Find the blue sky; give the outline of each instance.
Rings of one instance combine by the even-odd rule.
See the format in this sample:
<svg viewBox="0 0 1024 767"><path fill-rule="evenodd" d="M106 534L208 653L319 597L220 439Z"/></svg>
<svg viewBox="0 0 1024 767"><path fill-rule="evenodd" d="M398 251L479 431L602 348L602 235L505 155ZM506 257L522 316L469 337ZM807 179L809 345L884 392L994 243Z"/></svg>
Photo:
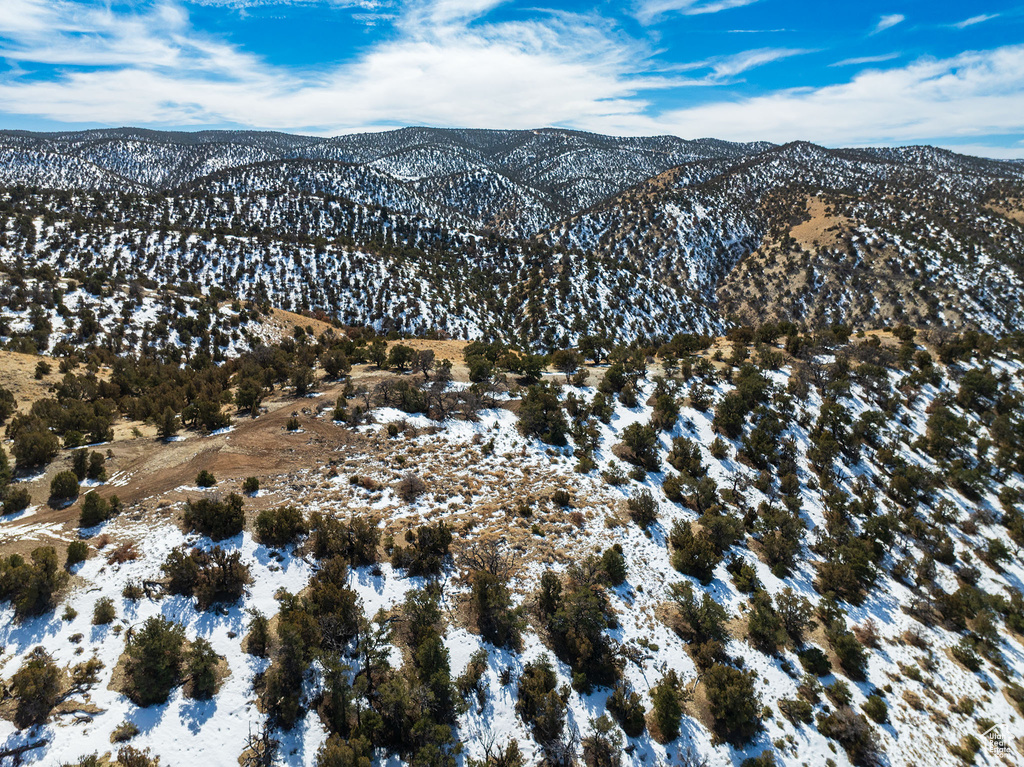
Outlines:
<svg viewBox="0 0 1024 767"><path fill-rule="evenodd" d="M597 3L477 0L181 0L1 0L0 5L0 128L56 130L125 125L183 129L247 127L324 135L410 125L507 128L562 127L623 135L675 134L686 138L709 136L733 140L808 140L830 146L933 144L994 157L1024 157L1024 4L874 1L839 4L790 0L642 0Z"/></svg>

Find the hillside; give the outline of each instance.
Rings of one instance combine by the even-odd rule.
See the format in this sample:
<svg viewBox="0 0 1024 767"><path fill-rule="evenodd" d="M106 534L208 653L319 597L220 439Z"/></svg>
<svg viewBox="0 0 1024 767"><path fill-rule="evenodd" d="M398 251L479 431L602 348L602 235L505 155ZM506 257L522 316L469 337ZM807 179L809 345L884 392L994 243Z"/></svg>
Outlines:
<svg viewBox="0 0 1024 767"><path fill-rule="evenodd" d="M491 338L547 349L574 343L586 332L665 340L678 332L722 332L729 324L784 319L812 327L838 322L867 327L903 322L916 326L1007 333L1021 326L1024 173L1019 163L982 160L931 148L831 150L804 143L781 146L656 138L622 139L561 131L447 131L415 129L323 139L252 133L164 134L127 130L58 135L0 134L9 154L2 181L27 185L0 192L0 263L46 264L60 270L98 271L125 287L134 280L170 286L177 280L216 285L234 296L294 309L325 312L345 323L416 333L438 331L454 337Z"/></svg>
<svg viewBox="0 0 1024 767"><path fill-rule="evenodd" d="M694 160L738 159L763 149L767 144L748 145L709 140L687 141L670 136L630 139L556 130L520 131L450 130L410 128L383 133L357 134L327 139L248 132L171 133L125 129L66 134L0 133L0 158L4 159L0 183L36 185L51 188L115 191L130 189L168 190L191 184L216 173L252 165L269 166L270 176L280 190L281 180L276 168L314 160L322 170L311 189L322 194L345 186L354 165L360 172L374 174L375 187L381 195L372 201L387 206L389 197L406 197L403 212L421 212L438 203L455 212L471 208L473 224L516 235L532 232L561 216L583 208L669 168ZM267 184L258 172L232 182L238 192Z"/></svg>
<svg viewBox="0 0 1024 767"><path fill-rule="evenodd" d="M1024 764L1024 167L927 148L865 149L598 136L570 131L407 130L327 138L252 132L166 133L121 129L61 134L0 133L0 755L0 763L85 767L280 766L553 767L895 767Z"/></svg>
<svg viewBox="0 0 1024 767"><path fill-rule="evenodd" d="M917 326L975 327L997 333L1020 328L1024 232L1013 201L999 207L1023 181L1019 165L981 160L929 148L912 151L828 150L805 143L774 148L712 176L698 175L705 169L676 168L559 225L545 239L623 262L633 262L652 275L665 275L670 281L687 283L701 303L738 322L785 320L816 326L839 321L867 327L880 322L908 322Z"/></svg>
<svg viewBox="0 0 1024 767"><path fill-rule="evenodd" d="M664 348L655 363L632 353L564 375L547 374L558 409L534 410L545 387L522 388L494 370L488 386L459 383L500 349L416 341L415 348L466 357L455 381L361 362L370 344L296 335L269 357L269 349L189 380L170 378L150 395L174 401L176 386L230 386L237 401L261 366L287 364L280 384L264 394L256 419L231 407L229 419L178 427L172 441L156 440L161 405L130 382L158 372L135 364L98 368L106 388L90 393L88 368L74 368L57 385L58 410L32 408L62 432L60 412L111 402L124 415L101 448L102 476L84 481L73 504L48 498L53 478L76 465L73 448L10 487L29 491L27 507L4 517L0 546L42 563L38 547L84 542L85 558L39 607L26 606L7 558L3 678L9 680L38 644L59 668L97 659L92 675L33 730L0 721L4 750L30 744L29 763L63 763L89 753L118 753L110 734L173 765L205 758L232 764L265 721L280 764L326 764L323 752L365 736L385 751L425 765L418 735L400 737L402 717L426 717L452 731L438 747L489 764L514 741L524 765L606 752L619 763L729 764L769 752L774 764L954 764L965 753L978 764L1014 763L1022 749L1021 520L1024 367L1018 346L992 346L977 337L917 339L904 330L852 338L790 336L790 341L723 339L695 355ZM219 665L209 701L171 679L167 701L142 704L124 678L125 638L156 615L182 624L186 641L207 640ZM212 551L215 543L237 558L246 581L212 598L175 578L174 551ZM426 682L421 646L437 631L445 652L440 656L450 709L407 700L398 720L385 695ZM195 528L194 510L238 494L243 514L231 530ZM297 661L285 625L301 609L318 625L313 652ZM545 720L531 710L529 681L550 667L556 696ZM90 498L117 495L106 521L79 523ZM349 696L351 711L382 712L378 730L337 713L338 695ZM275 616L266 653L253 649L254 615ZM267 526L288 507L302 516L295 528ZM757 704L726 703L729 684L739 685ZM341 576L332 611L315 594ZM303 684L270 682L294 661ZM999 727L1009 751L998 752L983 733ZM96 625L95 606L109 598L114 617ZM491 570L507 579L508 591L487 591ZM329 373L339 353L352 365L336 379ZM195 484L201 470L216 478L209 490ZM566 601L546 608L554 582ZM297 608L278 589L307 595ZM357 620L350 639L335 621ZM44 397L24 379L22 397ZM313 361L311 378L296 374Z"/></svg>

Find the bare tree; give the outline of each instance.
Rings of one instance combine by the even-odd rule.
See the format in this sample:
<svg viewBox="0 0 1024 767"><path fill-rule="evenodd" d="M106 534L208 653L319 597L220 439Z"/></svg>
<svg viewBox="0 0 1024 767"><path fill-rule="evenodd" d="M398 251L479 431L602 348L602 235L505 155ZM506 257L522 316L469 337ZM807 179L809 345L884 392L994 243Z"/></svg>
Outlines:
<svg viewBox="0 0 1024 767"><path fill-rule="evenodd" d="M512 550L508 550L497 540L478 540L466 545L460 553L459 563L462 568L471 571L483 571L500 578L507 579L514 571L518 562L518 554Z"/></svg>
<svg viewBox="0 0 1024 767"><path fill-rule="evenodd" d="M687 746L686 748L679 751L679 767L708 767L708 762L707 758L703 756L691 746Z"/></svg>
<svg viewBox="0 0 1024 767"><path fill-rule="evenodd" d="M426 379L430 378L429 372L433 368L435 360L434 350L426 349L417 352L413 362L414 370L422 373Z"/></svg>
<svg viewBox="0 0 1024 767"><path fill-rule="evenodd" d="M265 722L258 733L254 734L250 726L241 763L242 767L272 767L279 747L279 741L271 736L269 723Z"/></svg>

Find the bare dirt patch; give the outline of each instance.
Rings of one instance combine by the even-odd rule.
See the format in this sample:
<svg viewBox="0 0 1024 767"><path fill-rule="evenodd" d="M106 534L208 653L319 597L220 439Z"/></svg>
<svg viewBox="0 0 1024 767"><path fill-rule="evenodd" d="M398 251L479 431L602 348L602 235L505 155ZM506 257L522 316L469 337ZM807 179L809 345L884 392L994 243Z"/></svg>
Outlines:
<svg viewBox="0 0 1024 767"><path fill-rule="evenodd" d="M1024 199L1011 199L1006 201L1007 204L1002 206L990 204L984 207L1008 219L1024 224Z"/></svg>
<svg viewBox="0 0 1024 767"><path fill-rule="evenodd" d="M296 326L307 330L312 327L314 336L317 337L329 330L338 335L343 335L343 331L339 330L329 323L292 312L274 308L268 317L264 318L262 323L271 338L277 340L293 337Z"/></svg>
<svg viewBox="0 0 1024 767"><path fill-rule="evenodd" d="M61 376L58 372L58 365L56 360L36 355L25 354L8 351L0 351L0 386L9 390L15 396L18 412L28 412L32 403L50 395L50 386L58 382ZM44 360L51 365L51 373L38 380L34 379L37 364Z"/></svg>
<svg viewBox="0 0 1024 767"><path fill-rule="evenodd" d="M840 233L851 225L850 220L843 216L832 215L825 201L815 195L807 198L805 204L809 219L792 227L789 235L805 249L824 247L833 247L838 242Z"/></svg>

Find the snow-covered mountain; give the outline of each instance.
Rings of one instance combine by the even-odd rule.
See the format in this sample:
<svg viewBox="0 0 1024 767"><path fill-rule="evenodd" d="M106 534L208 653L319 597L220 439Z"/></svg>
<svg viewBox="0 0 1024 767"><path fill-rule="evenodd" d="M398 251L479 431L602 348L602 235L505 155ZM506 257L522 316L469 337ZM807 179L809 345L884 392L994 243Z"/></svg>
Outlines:
<svg viewBox="0 0 1024 767"><path fill-rule="evenodd" d="M493 337L550 348L596 331L634 338L720 330L729 324L781 318L813 326L842 322L869 327L895 323L1008 332L1024 321L1024 166L924 147L832 150L809 144L744 144L668 137L618 138L558 130L502 131L411 128L327 139L258 132L163 133L126 129L60 134L0 133L3 240L0 259L23 257L62 269L100 269L128 280L189 281L295 309L325 312L346 322L414 332L439 331L455 336Z"/></svg>
<svg viewBox="0 0 1024 767"><path fill-rule="evenodd" d="M246 180L259 187L284 181L277 172L287 173L294 160L331 161L320 165L323 189L345 184L355 166L377 172L382 204L404 187L415 197L405 209L411 211L437 200L455 210L470 209L477 225L494 226L509 234L530 233L562 216L580 210L673 166L697 160L738 159L767 148L767 144L738 144L711 140L687 141L673 137L619 138L559 130L505 131L411 128L388 132L351 135L325 139L270 133L219 131L192 133L172 133L125 129L56 134L0 133L0 150L5 170L2 181L65 189L120 190L127 184L162 191L191 183L219 172L264 162L261 182L252 171L236 181L238 192L247 189Z"/></svg>
<svg viewBox="0 0 1024 767"><path fill-rule="evenodd" d="M265 133L165 134L133 130L41 135L6 133L0 141L0 726L0 764L148 767L160 765L499 767L897 767L1019 764L1024 748L1024 165L971 158L928 147L846 150L658 138L620 139L559 131L409 130L326 139Z"/></svg>
<svg viewBox="0 0 1024 767"><path fill-rule="evenodd" d="M587 252L690 287L696 303L745 322L779 318L816 325L841 322L869 325L894 321L979 327L1001 333L1021 326L1024 291L1024 217L1020 206L1023 175L1019 165L978 159L928 147L878 150L828 150L811 144L799 143L773 148L724 168L718 163L701 163L672 169L553 227L543 240Z"/></svg>

